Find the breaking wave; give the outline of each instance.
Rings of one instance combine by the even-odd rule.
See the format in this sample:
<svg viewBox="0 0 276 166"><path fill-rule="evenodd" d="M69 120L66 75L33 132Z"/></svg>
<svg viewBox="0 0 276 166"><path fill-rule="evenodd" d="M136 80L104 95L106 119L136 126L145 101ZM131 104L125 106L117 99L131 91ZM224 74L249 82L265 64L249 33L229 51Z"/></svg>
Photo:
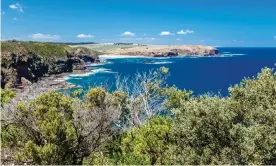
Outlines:
<svg viewBox="0 0 276 166"><path fill-rule="evenodd" d="M114 72L109 69L103 68L97 68L99 69L94 69L90 72L78 74L74 74L67 76L64 78L65 80L72 79L82 79L84 77L88 77L92 75L94 75L98 73L116 73L118 72Z"/></svg>
<svg viewBox="0 0 276 166"><path fill-rule="evenodd" d="M155 62L143 63L146 64L152 64L156 65L163 64L170 64L174 62L168 61L161 61L159 62Z"/></svg>

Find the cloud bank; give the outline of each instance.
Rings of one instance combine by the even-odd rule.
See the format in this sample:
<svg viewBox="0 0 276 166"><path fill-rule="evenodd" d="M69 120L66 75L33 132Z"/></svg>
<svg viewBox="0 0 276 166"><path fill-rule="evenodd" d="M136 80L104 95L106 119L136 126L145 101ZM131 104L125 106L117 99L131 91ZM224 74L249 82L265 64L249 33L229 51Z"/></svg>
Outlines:
<svg viewBox="0 0 276 166"><path fill-rule="evenodd" d="M186 29L188 30L181 30L177 32L177 34L182 35L191 34L195 32L192 30Z"/></svg>
<svg viewBox="0 0 276 166"><path fill-rule="evenodd" d="M33 39L50 40L55 40L60 38L60 36L58 35L52 35L48 34L36 33L37 34L32 34L30 37Z"/></svg>
<svg viewBox="0 0 276 166"><path fill-rule="evenodd" d="M94 36L89 34L85 35L86 34L79 34L78 33L77 38L93 38Z"/></svg>
<svg viewBox="0 0 276 166"><path fill-rule="evenodd" d="M163 31L159 34L162 36L174 35L170 32L168 31L167 31Z"/></svg>
<svg viewBox="0 0 276 166"><path fill-rule="evenodd" d="M122 32L121 36L135 36L135 33L128 31L127 31L123 33Z"/></svg>
<svg viewBox="0 0 276 166"><path fill-rule="evenodd" d="M24 12L23 7L18 3L14 4L9 5L9 6L11 9L15 9L21 12Z"/></svg>

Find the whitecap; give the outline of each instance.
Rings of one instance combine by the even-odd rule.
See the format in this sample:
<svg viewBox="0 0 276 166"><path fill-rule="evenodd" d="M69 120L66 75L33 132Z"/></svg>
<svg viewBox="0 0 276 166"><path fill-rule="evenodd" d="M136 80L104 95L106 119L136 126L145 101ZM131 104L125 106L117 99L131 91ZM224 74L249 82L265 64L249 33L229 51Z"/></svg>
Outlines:
<svg viewBox="0 0 276 166"><path fill-rule="evenodd" d="M66 80L74 78L72 79L75 79L81 77L86 77L99 73L115 73L117 72L113 72L109 69L104 68L100 68L98 69L94 69L90 72L78 74L72 74L68 76L65 78Z"/></svg>
<svg viewBox="0 0 276 166"><path fill-rule="evenodd" d="M229 57L242 56L247 55L245 54L222 54L216 57Z"/></svg>
<svg viewBox="0 0 276 166"><path fill-rule="evenodd" d="M232 56L242 56L246 54L223 54L221 55Z"/></svg>
<svg viewBox="0 0 276 166"><path fill-rule="evenodd" d="M99 58L102 59L115 59L130 58L151 58L153 57L142 56L138 56L134 55L136 56L126 55L99 55Z"/></svg>
<svg viewBox="0 0 276 166"><path fill-rule="evenodd" d="M83 78L81 77L72 76L68 76L63 79L67 80L72 79L77 80L81 80Z"/></svg>
<svg viewBox="0 0 276 166"><path fill-rule="evenodd" d="M197 55L191 56L183 56L186 58L220 58L227 57L242 56L247 54L219 54L221 55L207 56L201 56Z"/></svg>
<svg viewBox="0 0 276 166"><path fill-rule="evenodd" d="M152 64L156 65L163 64L170 64L174 62L168 61L163 61L161 62L154 62L144 63L147 64Z"/></svg>
<svg viewBox="0 0 276 166"><path fill-rule="evenodd" d="M85 66L90 67L101 66L109 64L112 64L112 62L105 62L103 63L96 63L88 64Z"/></svg>

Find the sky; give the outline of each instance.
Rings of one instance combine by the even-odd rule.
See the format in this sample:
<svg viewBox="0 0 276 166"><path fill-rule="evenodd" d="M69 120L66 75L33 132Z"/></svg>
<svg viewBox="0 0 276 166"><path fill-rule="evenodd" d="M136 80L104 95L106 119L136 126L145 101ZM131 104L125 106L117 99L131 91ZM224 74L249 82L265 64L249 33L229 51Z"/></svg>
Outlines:
<svg viewBox="0 0 276 166"><path fill-rule="evenodd" d="M276 0L1 0L1 40L7 40L11 39L24 40L66 42L98 42L102 43L119 42L127 42L145 44L195 44L217 46L234 46L242 47L247 46L276 47Z"/></svg>

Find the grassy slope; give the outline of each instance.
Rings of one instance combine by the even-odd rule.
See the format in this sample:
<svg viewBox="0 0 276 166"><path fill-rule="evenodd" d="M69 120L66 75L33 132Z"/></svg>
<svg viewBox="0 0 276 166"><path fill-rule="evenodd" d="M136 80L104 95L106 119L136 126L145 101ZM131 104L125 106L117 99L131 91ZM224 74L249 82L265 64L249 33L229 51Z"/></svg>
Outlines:
<svg viewBox="0 0 276 166"><path fill-rule="evenodd" d="M62 56L67 56L67 47L69 46L58 44L45 43L37 42L20 42L22 41L12 42L7 41L5 42L1 42L1 52L3 53L7 52L8 53L20 53L18 52L24 53L28 53L30 52L38 54L42 56L59 56L64 57Z"/></svg>
<svg viewBox="0 0 276 166"><path fill-rule="evenodd" d="M102 52L115 49L122 48L122 49L125 48L129 48L136 47L138 46L130 45L110 45L94 44L85 44L81 45L72 45L72 47L83 47L93 50Z"/></svg>
<svg viewBox="0 0 276 166"><path fill-rule="evenodd" d="M43 56L55 56L62 57L67 56L67 53L70 52L75 52L79 50L81 50L86 53L91 55L96 56L100 54L96 51L90 50L89 48L81 47L71 47L67 45L59 44L48 43L36 42L28 42L18 41L14 42L8 41L4 41L6 42L1 42L1 55L3 52L3 55L11 53L20 53L18 52L24 53L26 54L30 52Z"/></svg>

